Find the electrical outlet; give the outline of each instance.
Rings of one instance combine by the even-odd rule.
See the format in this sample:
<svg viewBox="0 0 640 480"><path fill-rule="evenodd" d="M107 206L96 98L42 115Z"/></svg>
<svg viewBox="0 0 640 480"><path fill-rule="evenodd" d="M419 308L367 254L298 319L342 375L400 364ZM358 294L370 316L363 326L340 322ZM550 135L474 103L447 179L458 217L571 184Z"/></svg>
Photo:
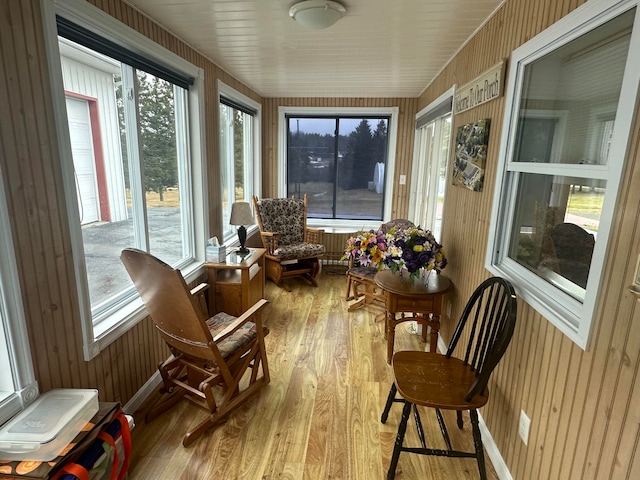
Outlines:
<svg viewBox="0 0 640 480"><path fill-rule="evenodd" d="M405 185L406 183L406 175L400 175L399 180L399 184L401 185Z"/></svg>
<svg viewBox="0 0 640 480"><path fill-rule="evenodd" d="M518 433L525 445L528 445L528 441L531 421L524 411L525 410L521 410L519 422L518 427Z"/></svg>

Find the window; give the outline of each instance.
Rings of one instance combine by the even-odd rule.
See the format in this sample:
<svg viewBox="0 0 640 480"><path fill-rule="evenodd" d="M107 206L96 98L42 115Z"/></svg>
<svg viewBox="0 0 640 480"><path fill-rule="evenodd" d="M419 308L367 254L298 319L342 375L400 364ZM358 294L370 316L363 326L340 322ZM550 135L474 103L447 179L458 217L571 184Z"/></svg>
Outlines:
<svg viewBox="0 0 640 480"><path fill-rule="evenodd" d="M451 140L452 103L453 89L451 89L416 115L416 134L412 172L411 195L409 205L409 219L425 228L430 229L438 241L441 241L443 215L449 152Z"/></svg>
<svg viewBox="0 0 640 480"><path fill-rule="evenodd" d="M9 227L9 218L5 201L4 182L0 171L0 373L0 425L18 412L38 396L38 387L34 377L29 345L23 311L12 239Z"/></svg>
<svg viewBox="0 0 640 480"><path fill-rule="evenodd" d="M581 347L586 349L618 190L638 87L638 72L627 59L638 56L638 44L632 42L632 31L636 17L635 1L624 1L602 12L602 6L585 5L513 53L507 95L510 102L505 119L498 179L492 219L487 268L512 280L522 297Z"/></svg>
<svg viewBox="0 0 640 480"><path fill-rule="evenodd" d="M354 219L363 227L374 227L390 215L390 209L395 151L397 108L388 109L317 109L280 107L281 121L281 196L292 196L301 197L307 194L309 224L328 226L353 225Z"/></svg>
<svg viewBox="0 0 640 480"><path fill-rule="evenodd" d="M91 359L105 345L145 314L141 302L119 258L122 248L134 247L150 252L188 275L195 274L203 261L204 225L201 147L200 92L202 88L201 71L82 1L55 5L56 47L49 45L54 87L59 131L63 159L68 159L64 174L82 312L84 316L85 356Z"/></svg>
<svg viewBox="0 0 640 480"><path fill-rule="evenodd" d="M261 105L219 81L220 135L220 159L222 207L223 219L223 232L225 243L236 241L237 237L235 227L229 224L232 204L237 201L243 201L251 203L253 194L259 196L260 166L258 160L260 156L260 119Z"/></svg>

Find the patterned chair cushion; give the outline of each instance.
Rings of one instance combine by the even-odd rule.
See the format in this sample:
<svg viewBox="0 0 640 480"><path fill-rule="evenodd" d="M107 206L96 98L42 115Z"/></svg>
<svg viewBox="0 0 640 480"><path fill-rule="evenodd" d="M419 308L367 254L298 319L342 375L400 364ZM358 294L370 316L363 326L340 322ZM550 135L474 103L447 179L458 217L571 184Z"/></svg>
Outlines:
<svg viewBox="0 0 640 480"><path fill-rule="evenodd" d="M365 278L373 281L373 279L378 272L377 268L366 266L357 266L350 268L347 272L347 274L360 278Z"/></svg>
<svg viewBox="0 0 640 480"><path fill-rule="evenodd" d="M237 351L246 347L255 340L257 336L254 322L247 322L238 330L221 342L217 344L219 350L222 356L225 360L231 356ZM220 312L207 320L206 323L211 333L212 337L214 337L221 332L237 318L224 312ZM265 336L270 332L264 325L263 330Z"/></svg>
<svg viewBox="0 0 640 480"><path fill-rule="evenodd" d="M298 244L304 242L304 201L300 199L286 198L269 198L258 201L259 212L264 232L278 232L278 245L283 246Z"/></svg>
<svg viewBox="0 0 640 480"><path fill-rule="evenodd" d="M279 246L274 252L274 255L281 260L295 259L308 257L312 257L324 254L325 250L325 246L320 244L312 244L303 242L290 245Z"/></svg>

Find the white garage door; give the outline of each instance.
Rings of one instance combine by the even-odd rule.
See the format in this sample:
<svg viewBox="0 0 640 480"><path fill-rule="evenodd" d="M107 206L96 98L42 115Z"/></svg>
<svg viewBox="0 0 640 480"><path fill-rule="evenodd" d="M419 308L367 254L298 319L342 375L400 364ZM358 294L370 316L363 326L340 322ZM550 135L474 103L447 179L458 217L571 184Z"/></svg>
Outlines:
<svg viewBox="0 0 640 480"><path fill-rule="evenodd" d="M88 102L85 100L67 97L66 102L74 169L75 179L79 205L80 219L82 225L100 220L99 211L99 200L95 167L95 161L90 118Z"/></svg>

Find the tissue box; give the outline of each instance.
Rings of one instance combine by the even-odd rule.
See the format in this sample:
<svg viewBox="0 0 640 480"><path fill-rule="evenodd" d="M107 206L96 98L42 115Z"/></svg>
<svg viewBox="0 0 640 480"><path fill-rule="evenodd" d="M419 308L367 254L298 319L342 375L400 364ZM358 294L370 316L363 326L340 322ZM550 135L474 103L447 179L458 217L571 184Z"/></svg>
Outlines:
<svg viewBox="0 0 640 480"><path fill-rule="evenodd" d="M218 246L206 246L206 262L224 263L226 260L226 245L220 245Z"/></svg>

